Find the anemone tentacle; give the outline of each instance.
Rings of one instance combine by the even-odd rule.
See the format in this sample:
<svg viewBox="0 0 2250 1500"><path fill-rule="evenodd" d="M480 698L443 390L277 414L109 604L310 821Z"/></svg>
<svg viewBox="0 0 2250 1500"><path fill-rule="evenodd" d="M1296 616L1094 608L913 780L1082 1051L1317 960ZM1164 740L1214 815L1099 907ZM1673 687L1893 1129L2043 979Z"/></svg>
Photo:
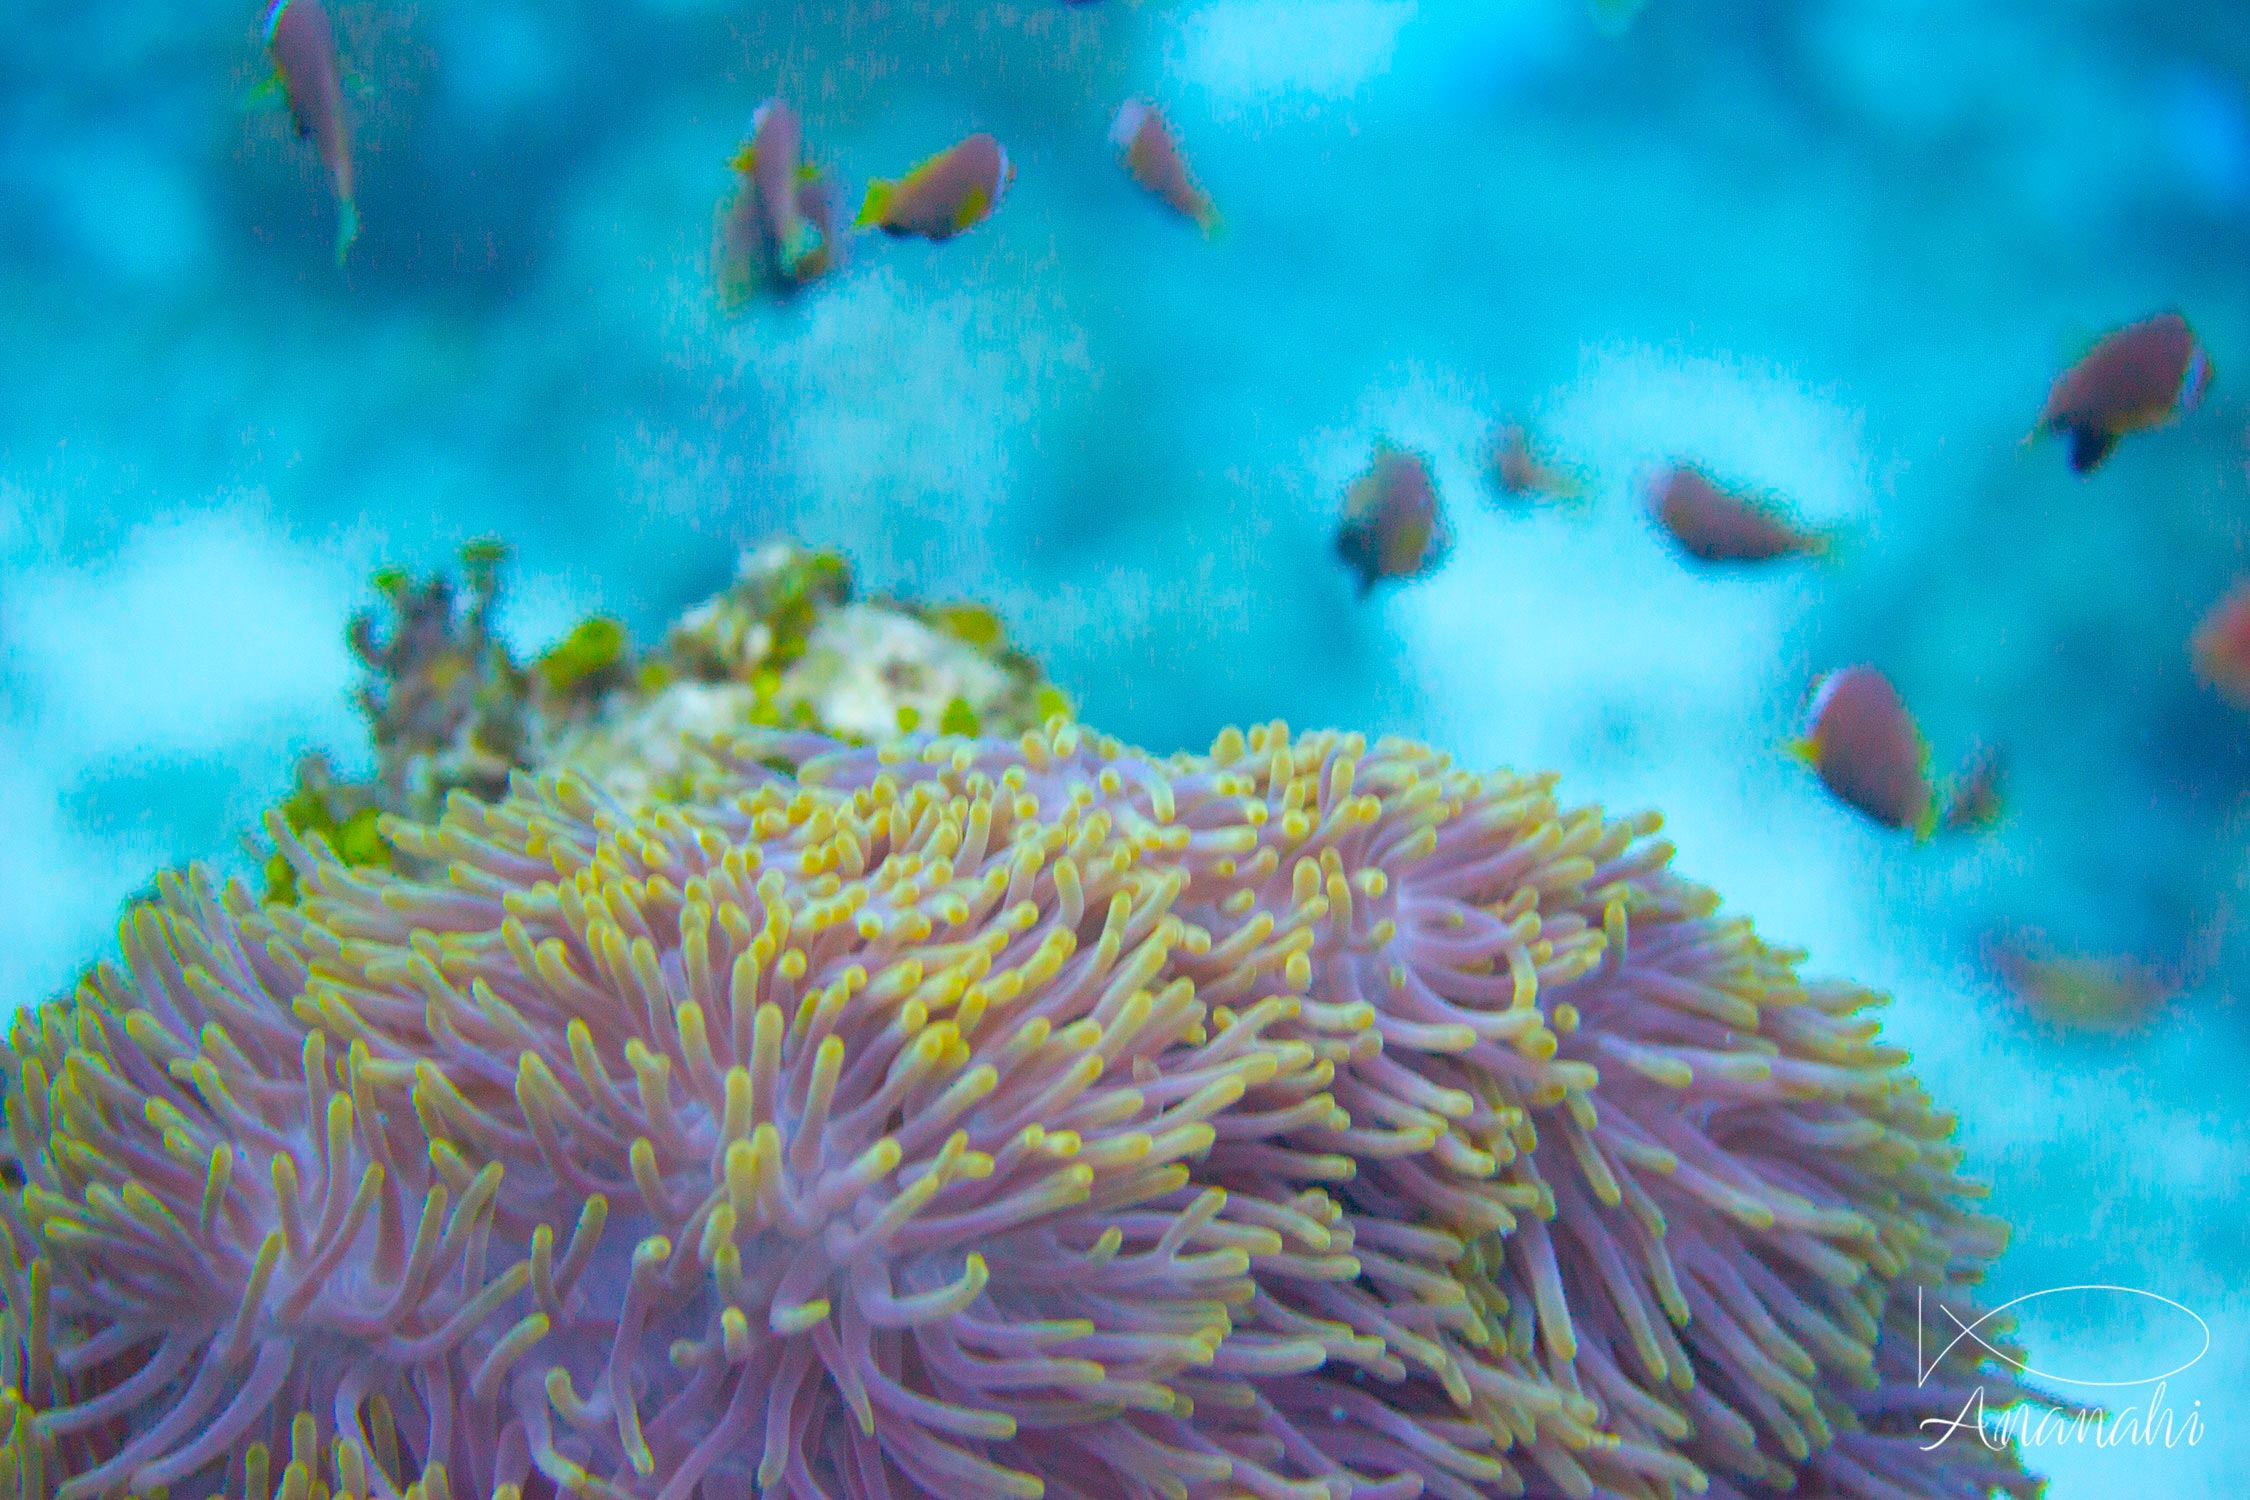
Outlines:
<svg viewBox="0 0 2250 1500"><path fill-rule="evenodd" d="M27 1181L0 1201L0 1487L26 1499L694 1499L759 1490L801 1500L1492 1500L1504 1496L1962 1497L2034 1491L2010 1455L1921 1448L1915 1424L1969 1384L2009 1397L2005 1371L1956 1352L1925 1387L1910 1338L1916 1288L1960 1312L2002 1236L1959 1171L1950 1128L1878 1035L1869 992L1815 981L1671 869L1656 819L1561 808L1550 779L1468 774L1409 741L1229 730L1206 755L1157 759L1061 721L1014 742L918 738L863 751L799 737L716 752L677 802L628 807L567 774L384 831L411 869L353 868L274 821L299 900L267 906L198 874L166 880L75 993L18 1016L5 1051L7 1131Z"/></svg>

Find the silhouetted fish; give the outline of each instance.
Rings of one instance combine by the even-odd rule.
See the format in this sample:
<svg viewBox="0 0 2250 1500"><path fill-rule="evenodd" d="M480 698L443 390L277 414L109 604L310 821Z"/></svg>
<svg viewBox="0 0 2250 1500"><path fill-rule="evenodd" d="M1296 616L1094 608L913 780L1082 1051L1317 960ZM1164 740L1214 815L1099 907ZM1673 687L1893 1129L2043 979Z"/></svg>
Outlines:
<svg viewBox="0 0 2250 1500"><path fill-rule="evenodd" d="M1649 506L1653 518L1688 555L1700 561L1721 563L1754 562L1821 554L1829 546L1825 535L1797 527L1762 502L1740 492L1724 489L1693 466L1674 464L1661 471L1649 485Z"/></svg>
<svg viewBox="0 0 2250 1500"><path fill-rule="evenodd" d="M1386 443L1378 443L1371 466L1347 489L1335 543L1339 554L1358 575L1358 592L1363 599L1379 581L1418 577L1432 571L1443 561L1450 545L1434 483L1424 458Z"/></svg>
<svg viewBox="0 0 2250 1500"><path fill-rule="evenodd" d="M1118 109L1109 134L1110 143L1120 151L1125 168L1140 186L1178 213L1196 222L1208 236L1218 227L1218 216L1210 197L1192 180L1171 128L1155 105L1142 99L1130 99Z"/></svg>
<svg viewBox="0 0 2250 1500"><path fill-rule="evenodd" d="M1802 737L1790 749L1814 769L1832 794L1885 827L1927 834L1932 800L1927 748L1917 727L1891 682L1873 667L1855 666L1827 674L1817 683L1807 711Z"/></svg>
<svg viewBox="0 0 2250 1500"><path fill-rule="evenodd" d="M2182 315L2169 311L2108 334L2054 383L2031 438L2063 433L2069 440L2069 466L2084 475L2103 462L2123 436L2169 423L2199 405L2212 377L2211 361Z"/></svg>
<svg viewBox="0 0 2250 1500"><path fill-rule="evenodd" d="M265 20L265 42L299 137L310 138L330 175L338 205L337 261L340 265L360 229L354 193L351 141L333 27L321 0L275 0Z"/></svg>
<svg viewBox="0 0 2250 1500"><path fill-rule="evenodd" d="M1004 149L992 136L979 132L919 164L901 179L871 181L856 223L874 226L893 236L917 235L940 243L982 222L997 206L1012 180L1015 171Z"/></svg>

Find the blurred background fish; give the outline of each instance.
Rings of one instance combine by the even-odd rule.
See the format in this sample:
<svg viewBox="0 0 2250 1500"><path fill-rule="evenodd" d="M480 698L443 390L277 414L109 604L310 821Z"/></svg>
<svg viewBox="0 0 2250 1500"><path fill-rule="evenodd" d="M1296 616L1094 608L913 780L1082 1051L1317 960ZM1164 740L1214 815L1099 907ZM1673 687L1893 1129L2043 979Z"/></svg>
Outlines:
<svg viewBox="0 0 2250 1500"><path fill-rule="evenodd" d="M1377 444L1370 467L1347 488L1335 540L1336 552L1357 576L1357 592L1364 599L1379 582L1408 580L1424 576L1442 563L1452 543L1426 458L1383 442Z"/></svg>
<svg viewBox="0 0 2250 1500"><path fill-rule="evenodd" d="M2149 1025L2160 1010L2194 988L2216 963L2232 908L2225 902L2176 955L2162 959L2071 951L2058 947L2042 934L2022 931L1997 931L1987 940L1987 960L2020 1002L2045 1023L2072 1031L2123 1032Z"/></svg>
<svg viewBox="0 0 2250 1500"><path fill-rule="evenodd" d="M798 196L802 170L802 127L795 111L782 101L769 100L753 119L750 144L734 164L738 171L749 171L756 186L772 243L771 253L779 273L796 280L803 265L828 241L827 233L806 217Z"/></svg>
<svg viewBox="0 0 2250 1500"><path fill-rule="evenodd" d="M1534 451L1529 433L1519 421L1507 420L1498 425L1488 443L1484 467L1489 486L1505 504L1553 503L1578 504L1590 498L1588 488L1581 478L1557 466Z"/></svg>
<svg viewBox="0 0 2250 1500"><path fill-rule="evenodd" d="M2006 759L1997 747L1981 746L1973 751L1948 786L1937 824L1939 831L1950 833L1984 833L1997 826L2005 812Z"/></svg>
<svg viewBox="0 0 2250 1500"><path fill-rule="evenodd" d="M2238 583L2202 618L2190 640L2190 651L2198 677L2234 706L2250 712L2250 581Z"/></svg>
<svg viewBox="0 0 2250 1500"><path fill-rule="evenodd" d="M1807 708L1802 736L1790 747L1836 797L1885 828L1928 835L1933 791L1929 771L1930 752L1919 728L1890 680L1871 666L1854 666L1827 673L1816 682Z"/></svg>
<svg viewBox="0 0 2250 1500"><path fill-rule="evenodd" d="M333 26L322 0L274 0L265 23L266 46L297 135L311 141L332 182L337 208L335 259L340 266L360 229L354 186L351 135Z"/></svg>
<svg viewBox="0 0 2250 1500"><path fill-rule="evenodd" d="M1755 563L1819 555L1828 549L1827 537L1789 522L1774 501L1722 487L1708 475L1691 465L1673 464L1662 468L1648 484L1649 513L1682 551L1697 562L1730 564Z"/></svg>
<svg viewBox="0 0 2250 1500"><path fill-rule="evenodd" d="M2170 423L2200 405L2213 374L2208 356L2182 314L2164 313L2129 325L2105 336L2055 381L2032 436L2063 435L2068 439L2068 461L2073 472L2088 474L2102 463L2123 437Z"/></svg>
<svg viewBox="0 0 2250 1500"><path fill-rule="evenodd" d="M1662 809L1682 867L1810 963L1893 991L1885 1037L1909 1049L2015 1232L1992 1299L2094 1281L2162 1290L2211 1321L2211 1351L2169 1389L2206 1420L2195 1450L2049 1449L2050 1500L2237 1500L2250 1460L2250 1118L2239 942L2134 1030L2082 1034L2041 1023L1983 958L1987 930L2038 930L2065 954L2174 954L2250 865L2250 733L2186 644L2250 562L2244 402L2229 377L2163 437L2119 443L2092 486L2018 450L2071 336L2179 308L2217 367L2237 367L2250 327L2250 33L2226 0L1671 0L1606 34L1587 0L1168 0L1163 4L905 0L330 0L363 230L338 276L329 169L277 111L243 114L239 95L272 67L253 0L0 5L0 666L0 992L14 1005L67 988L152 870L210 856L254 880L237 847L310 749L366 775L347 620L388 563L423 581L486 533L518 546L488 628L530 663L600 615L642 642L730 579L740 548L777 533L844 550L868 592L985 601L1100 727L1160 750L1206 745L1219 724L1278 717L1430 739L1467 767L1555 768L1564 798ZM713 288L714 213L750 107L787 98L848 222L863 183L987 130L1020 170L1003 210L951 245L870 244L802 294L723 308ZM1863 815L1783 754L1817 669L1878 662L1936 745L2006 747L2005 817L1983 835L1915 842ZM1445 566L1354 608L1333 550L1339 501L1381 438L1423 455L1453 532ZM1823 563L1692 567L1646 512L1641 477L1682 455L1845 545ZM1227 215L1224 253L1184 255L1179 227L1123 185L1105 131L1125 98L1156 99ZM2095 1373L2149 1371L2150 1331L2093 1304L2024 1303L2026 1341ZM1586 483L1583 507L1479 504L1490 434L1506 418Z"/></svg>
<svg viewBox="0 0 2250 1500"><path fill-rule="evenodd" d="M1213 201L1193 180L1170 126L1154 103L1138 98L1126 101L1114 116L1109 135L1110 142L1120 153L1124 168L1143 189L1180 215L1194 221L1207 235L1216 231L1219 220Z"/></svg>
<svg viewBox="0 0 2250 1500"><path fill-rule="evenodd" d="M713 257L717 291L723 310L737 311L762 287L781 294L818 280L841 259L833 188L818 170L802 160L802 128L795 111L785 101L768 100L755 113L748 136L730 163L737 177L736 188L718 212Z"/></svg>
<svg viewBox="0 0 2250 1500"><path fill-rule="evenodd" d="M2022 1003L2043 1018L2067 1027L2123 1031L2146 1023L2157 1008L2177 993L2177 982L2131 959L2034 951L2012 942L1995 945L1992 961L1997 972Z"/></svg>

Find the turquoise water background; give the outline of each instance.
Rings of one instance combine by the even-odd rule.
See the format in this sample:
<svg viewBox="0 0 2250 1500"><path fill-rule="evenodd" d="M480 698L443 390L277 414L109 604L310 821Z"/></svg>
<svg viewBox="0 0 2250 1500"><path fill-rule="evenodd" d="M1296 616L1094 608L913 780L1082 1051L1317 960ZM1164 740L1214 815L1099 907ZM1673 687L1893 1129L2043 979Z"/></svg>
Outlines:
<svg viewBox="0 0 2250 1500"><path fill-rule="evenodd" d="M2187 633L2250 563L2250 12L2220 0L1656 0L1624 36L1604 36L1575 0L1227 0L821 5L745 0L361 0L341 5L366 234L338 273L324 180L276 110L258 105L258 7L196 0L14 0L0 19L0 1008L51 994L111 941L119 902L162 866L202 857L241 867L238 842L308 747L364 764L341 628L379 563L435 567L481 532L517 545L506 629L527 650L599 607L648 637L727 577L738 547L776 533L842 548L872 589L988 599L1100 725L1161 750L1271 716L1428 737L1470 764L1560 769L1566 796L1665 809L1683 867L1828 971L1895 991L1891 1020L2017 1232L1995 1300L2097 1282L2170 1297L2209 1326L2209 1350L2166 1389L2203 1427L2195 1447L2035 1451L2058 1500L2238 1500L2250 1447L2250 1043L2244 817L2250 723L2193 679ZM711 218L750 110L777 91L802 108L811 155L856 190L976 128L1001 137L1020 175L993 221L949 246L863 243L846 273L792 305L721 319L706 274ZM2011 816L1988 839L1917 846L1863 824L1780 752L1813 674L1862 660L1894 676L1948 764L1985 739L2013 757ZM2219 374L2203 410L2082 481L2024 435L2055 372L2104 327L2174 305L2196 322ZM2138 1036L2064 1036L2037 1024L1984 969L1985 935L2022 924L2089 951L2174 956L2234 909L2213 971ZM1687 572L1644 519L1638 485L1675 456L1777 491L1848 539L1837 560L1731 577ZM1358 603L1328 544L1339 495L1380 436L1431 456L1458 543L1443 572ZM2149 1298L2077 1293L2024 1304L2036 1364L2058 1375L2125 1381L2178 1364L2201 1335ZM1161 102L1229 224L1216 243L1163 216L1118 172L1103 133L1132 93ZM1486 430L1519 416L1597 488L1586 514L1503 514L1477 480Z"/></svg>

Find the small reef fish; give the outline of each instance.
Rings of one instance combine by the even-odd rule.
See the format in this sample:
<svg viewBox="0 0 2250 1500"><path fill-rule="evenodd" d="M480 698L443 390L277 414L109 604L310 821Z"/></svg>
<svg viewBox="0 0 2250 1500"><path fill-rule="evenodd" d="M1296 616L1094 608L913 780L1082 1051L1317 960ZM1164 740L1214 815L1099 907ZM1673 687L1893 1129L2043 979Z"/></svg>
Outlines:
<svg viewBox="0 0 2250 1500"><path fill-rule="evenodd" d="M2070 469L2084 476L2101 464L2124 436L2166 425L2198 407L2214 374L2208 355L2182 315L2168 311L2107 334L2056 380L2028 442L2055 433L2068 437Z"/></svg>
<svg viewBox="0 0 2250 1500"><path fill-rule="evenodd" d="M901 179L871 181L856 224L874 227L896 237L915 235L940 243L976 226L994 211L1013 179L1014 168L1004 148L990 135L979 132L919 164Z"/></svg>
<svg viewBox="0 0 2250 1500"><path fill-rule="evenodd" d="M1511 420L1497 427L1487 450L1485 473L1495 493L1508 502L1530 502L1542 500L1566 503L1580 503L1588 496L1584 482L1536 454L1525 427Z"/></svg>
<svg viewBox="0 0 2250 1500"><path fill-rule="evenodd" d="M1987 746L1974 751L1950 784L1937 823L1938 830L1948 833L1971 833L1987 831L1998 825L2005 810L2006 761L1998 748Z"/></svg>
<svg viewBox="0 0 2250 1500"><path fill-rule="evenodd" d="M2250 712L2250 580L2238 584L2207 613L2190 640L2191 657L2198 677L2237 707Z"/></svg>
<svg viewBox="0 0 2250 1500"><path fill-rule="evenodd" d="M275 0L265 19L265 43L299 137L312 139L332 182L338 206L337 262L340 266L360 229L355 199L350 135L333 26L321 0Z"/></svg>
<svg viewBox="0 0 2250 1500"><path fill-rule="evenodd" d="M1412 579L1436 570L1451 546L1432 476L1422 456L1379 442L1370 467L1346 490L1335 544L1340 557L1358 574L1358 595L1364 599L1379 581Z"/></svg>
<svg viewBox="0 0 2250 1500"><path fill-rule="evenodd" d="M2066 1029L2117 1033L2136 1029L2151 1019L2155 1012L2201 981L2200 966L2192 960L2173 965L2161 965L2131 957L2060 952L2035 935L1997 932L1986 939L1985 961L2010 992L2042 1021Z"/></svg>
<svg viewBox="0 0 2250 1500"><path fill-rule="evenodd" d="M1723 488L1700 470L1684 463L1667 466L1650 483L1648 498L1652 518L1690 557L1705 563L1745 563L1818 555L1826 551L1830 542L1824 534L1797 527L1769 506L1743 493Z"/></svg>
<svg viewBox="0 0 2250 1500"><path fill-rule="evenodd" d="M803 212L799 196L803 129L795 110L778 98L763 103L753 118L749 141L734 163L736 171L747 172L755 183L777 267L794 280L804 262L821 248L827 237Z"/></svg>
<svg viewBox="0 0 2250 1500"><path fill-rule="evenodd" d="M1790 746L1791 752L1814 769L1832 794L1884 827L1925 835L1930 831L1933 794L1928 768L1929 754L1919 730L1891 682L1870 666L1854 666L1826 674L1816 685L1807 710L1802 737Z"/></svg>
<svg viewBox="0 0 2250 1500"><path fill-rule="evenodd" d="M1192 219L1207 236L1217 231L1219 220L1213 201L1192 179L1171 127L1154 104L1139 98L1126 100L1114 117L1108 138L1120 152L1125 169L1142 188L1185 218Z"/></svg>
<svg viewBox="0 0 2250 1500"><path fill-rule="evenodd" d="M835 197L824 177L801 161L802 129L794 109L775 98L762 104L754 115L749 134L731 164L738 177L734 194L721 205L715 230L713 261L721 309L734 311L763 287L782 295L815 281L832 270L839 258Z"/></svg>

